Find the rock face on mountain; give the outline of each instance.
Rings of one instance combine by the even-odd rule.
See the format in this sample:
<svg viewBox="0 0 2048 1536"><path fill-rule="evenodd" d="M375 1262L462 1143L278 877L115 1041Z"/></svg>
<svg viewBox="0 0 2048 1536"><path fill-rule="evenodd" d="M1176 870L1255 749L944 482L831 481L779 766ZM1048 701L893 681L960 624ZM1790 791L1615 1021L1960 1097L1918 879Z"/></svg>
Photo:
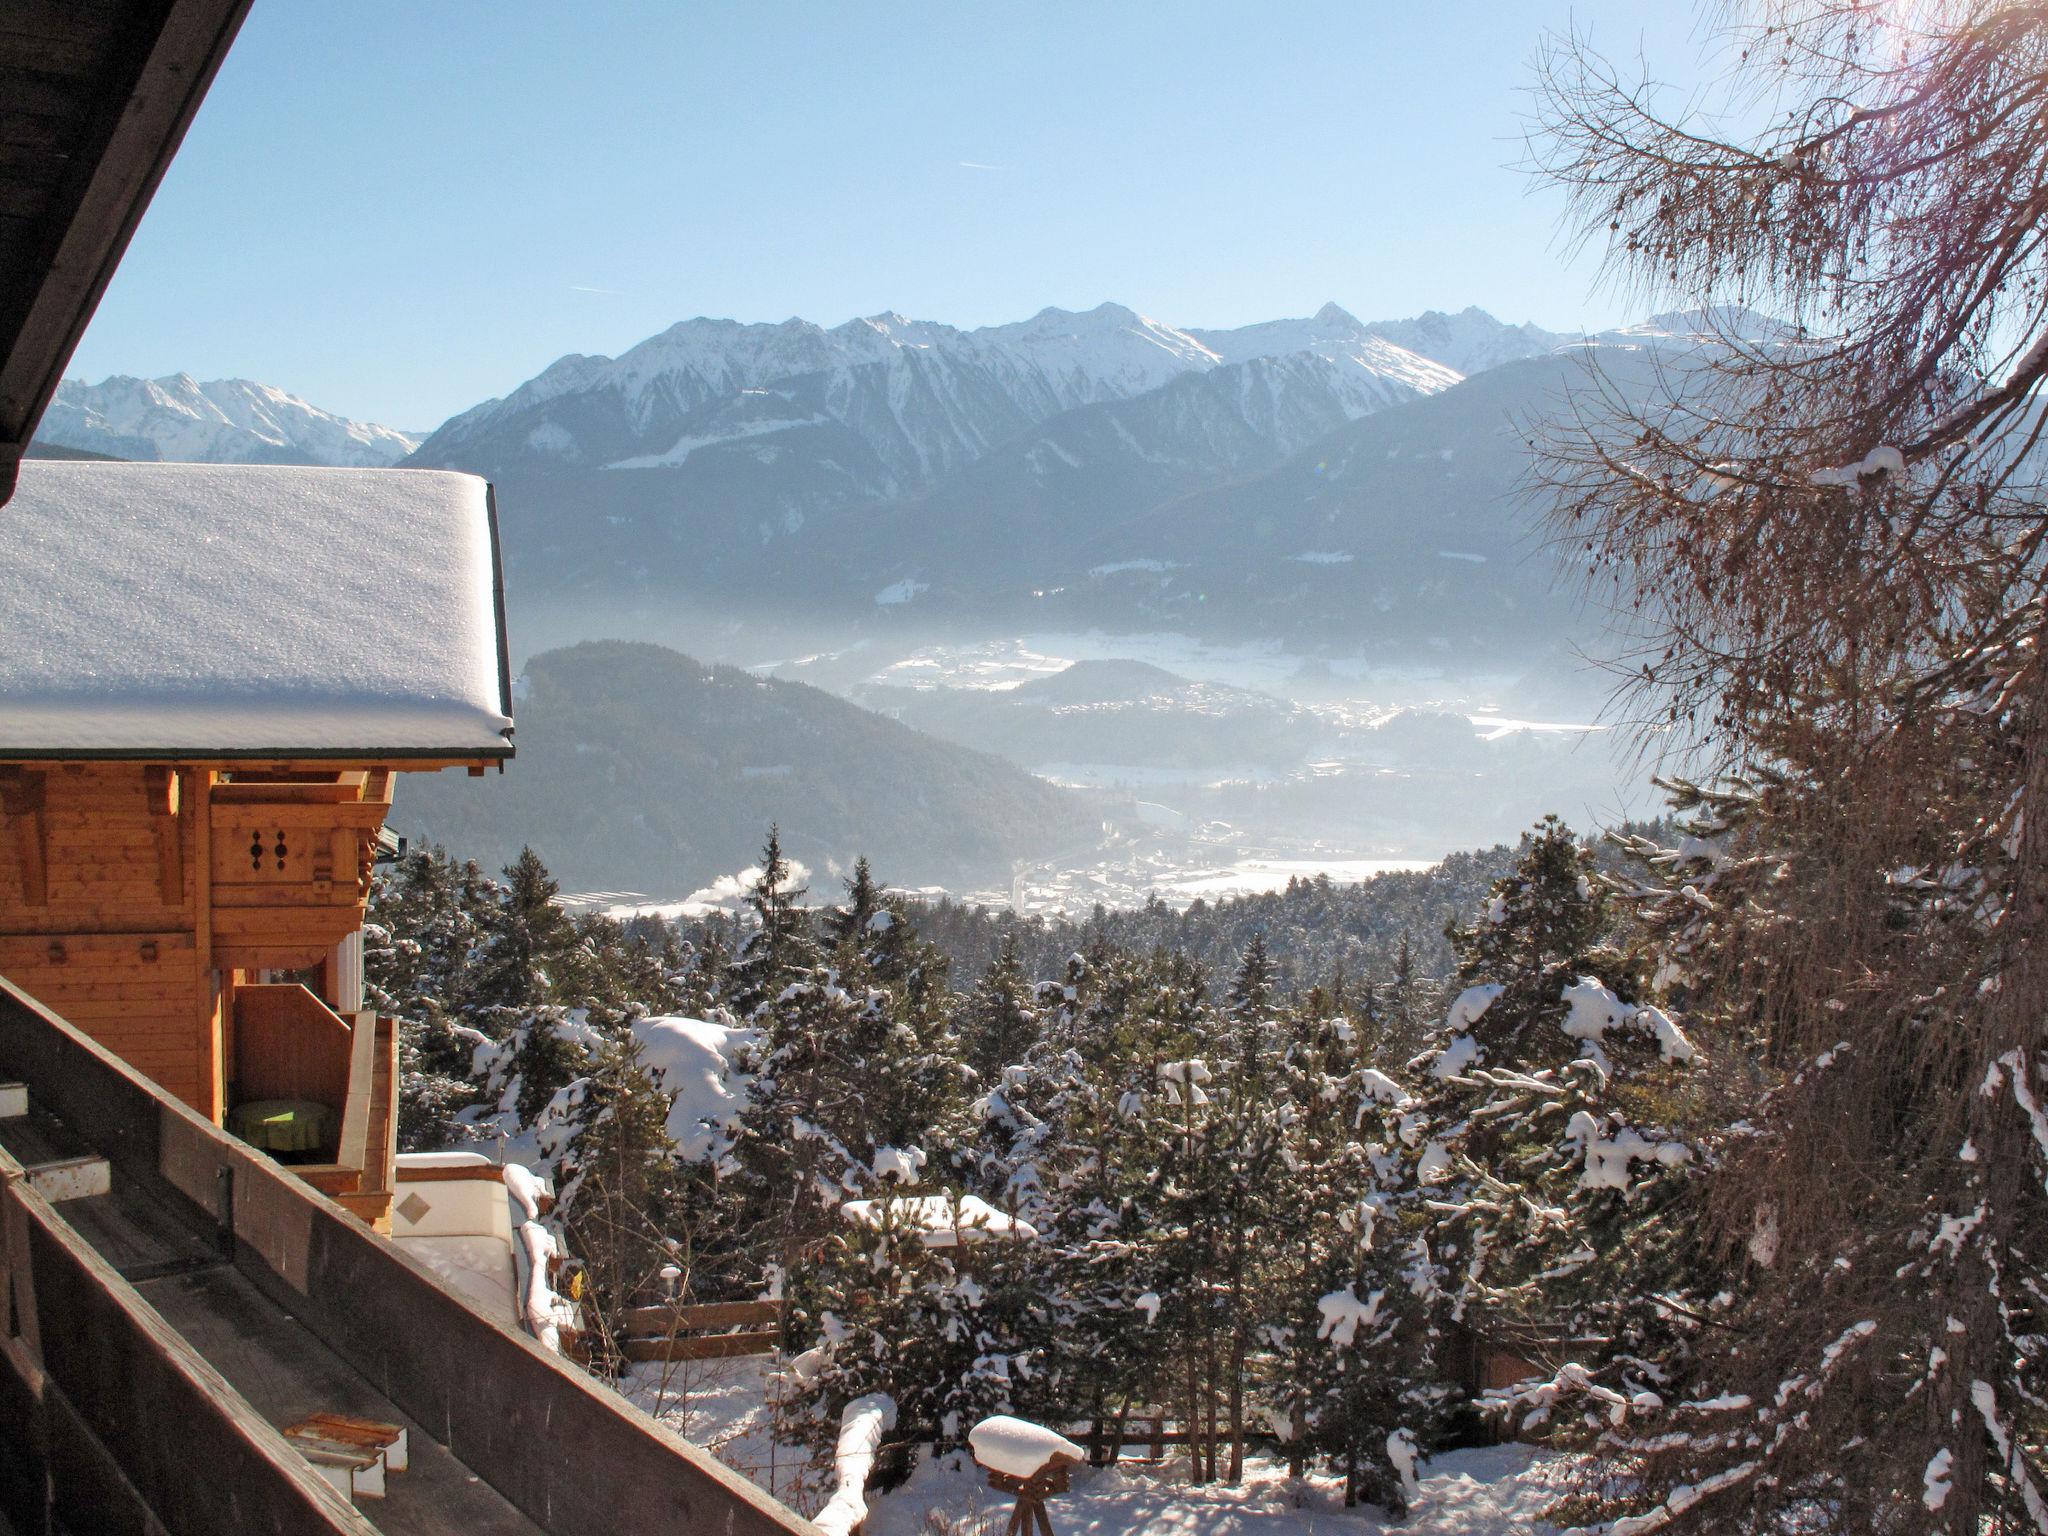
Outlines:
<svg viewBox="0 0 2048 1536"><path fill-rule="evenodd" d="M240 379L201 383L186 373L151 380L116 376L92 386L80 380L63 380L39 428L37 442L125 459L218 463L264 463L372 467L394 464L416 450L417 440L392 428L345 419L275 387Z"/></svg>
<svg viewBox="0 0 2048 1536"><path fill-rule="evenodd" d="M509 861L537 827L548 829L544 855L567 889L624 887L663 898L680 897L754 861L769 823L778 823L786 852L822 874L866 854L898 882L969 885L1007 879L1011 862L1093 842L1100 825L1084 801L993 756L941 741L801 683L762 678L641 643L589 643L534 657L518 683L516 757L511 771L478 781L407 775L389 823L400 833L437 840L494 867Z"/></svg>

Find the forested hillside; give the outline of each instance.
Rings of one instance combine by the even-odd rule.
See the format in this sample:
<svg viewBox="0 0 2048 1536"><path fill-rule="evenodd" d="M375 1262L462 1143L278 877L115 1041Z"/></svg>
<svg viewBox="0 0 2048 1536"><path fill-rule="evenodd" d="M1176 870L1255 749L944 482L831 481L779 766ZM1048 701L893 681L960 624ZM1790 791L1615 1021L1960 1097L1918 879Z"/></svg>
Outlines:
<svg viewBox="0 0 2048 1536"><path fill-rule="evenodd" d="M1645 964L1592 852L1551 821L1509 853L1465 857L1439 881L1409 876L1339 892L1319 883L1170 920L1158 911L1052 929L916 907L881 888L863 863L838 891L804 892L771 833L740 918L691 928L567 916L540 861L527 852L496 882L435 852L414 852L378 884L367 962L377 1004L403 1019L403 1133L408 1145L498 1144L543 1163L561 1188L598 1367L610 1368L625 1311L649 1299L666 1264L690 1299L784 1298L785 1348L807 1363L772 1415L781 1443L824 1456L843 1408L886 1399L904 1437L952 1447L983 1414L1012 1411L1088 1434L1144 1403L1167 1404L1185 1429L1195 1482L1239 1480L1249 1444L1340 1474L1346 1499L1403 1508L1423 1454L1481 1429L1470 1394L1527 1320L1599 1317L1623 1351L1684 1348L1647 1292L1680 1235L1663 1218L1699 1154L1667 1124L1697 1052L1681 1029L1641 997ZM998 951L969 986L931 936L964 926ZM1418 950L1401 933L1457 906L1464 920Z"/></svg>
<svg viewBox="0 0 2048 1536"><path fill-rule="evenodd" d="M973 884L1007 879L1011 861L1092 842L1099 823L1082 800L989 755L939 741L802 684L709 666L650 644L586 643L532 658L521 680L514 770L479 781L406 776L391 819L396 830L466 850L491 869L509 862L536 828L546 828L549 861L570 888L630 889L679 897L751 862L763 826L778 822L791 855L814 869L847 868L863 852L883 861L907 883Z"/></svg>
<svg viewBox="0 0 2048 1536"><path fill-rule="evenodd" d="M970 986L1009 943L1032 976L1056 975L1069 956L1101 941L1137 953L1164 951L1186 956L1213 971L1229 969L1256 936L1263 944L1279 985L1299 991L1343 977L1360 984L1386 979L1402 961L1423 975L1442 975L1452 963L1444 928L1467 915L1512 862L1515 850L1504 847L1452 854L1426 871L1384 873L1365 883L1338 884L1323 876L1293 880L1281 891L1177 908L1156 898L1137 908L1099 908L1082 920L1055 920L951 902L909 903L921 932L949 956L956 985Z"/></svg>

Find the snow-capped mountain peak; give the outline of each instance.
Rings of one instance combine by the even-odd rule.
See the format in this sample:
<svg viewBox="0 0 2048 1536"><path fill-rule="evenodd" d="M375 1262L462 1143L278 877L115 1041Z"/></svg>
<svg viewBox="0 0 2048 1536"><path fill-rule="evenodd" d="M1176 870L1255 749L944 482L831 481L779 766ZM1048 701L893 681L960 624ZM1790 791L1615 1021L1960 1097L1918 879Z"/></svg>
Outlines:
<svg viewBox="0 0 2048 1536"><path fill-rule="evenodd" d="M905 493L1068 411L1136 399L1187 377L1254 363L1274 364L1232 379L1214 397L1237 422L1291 423L1282 438L1333 410L1341 420L1449 387L1462 377L1456 366L1375 332L1333 302L1309 317L1214 331L1177 328L1115 302L1083 310L1048 307L1023 320L967 330L886 310L825 328L801 319L760 325L701 317L680 322L613 358L571 355L509 394L450 420L423 445L417 462L501 474L546 466L735 473L787 482L794 462L810 463L812 490L788 493L776 521L800 521L805 508Z"/></svg>
<svg viewBox="0 0 2048 1536"><path fill-rule="evenodd" d="M1455 315L1433 310L1409 319L1371 323L1366 329L1377 336L1466 375L1525 358L1545 355L1580 338L1572 335L1548 332L1532 324L1510 325L1473 305Z"/></svg>
<svg viewBox="0 0 2048 1536"><path fill-rule="evenodd" d="M1191 334L1146 317L1120 304L1106 302L1081 313L1048 306L1026 321L981 328L968 338L986 352L1018 351L1083 383L1091 398L1136 394L1164 383L1182 373L1216 367L1222 360Z"/></svg>
<svg viewBox="0 0 2048 1536"><path fill-rule="evenodd" d="M39 441L127 459L222 463L282 463L366 467L393 464L418 448L417 440L392 428L352 420L319 408L283 389L240 378L202 383L185 372L153 379L113 375L95 386L78 379L62 381L37 433Z"/></svg>
<svg viewBox="0 0 2048 1536"><path fill-rule="evenodd" d="M1312 317L1261 322L1231 330L1203 330L1190 333L1229 364L1297 354L1313 355L1377 384L1387 381L1418 394L1434 393L1461 381L1462 372L1428 355L1419 354L1373 333L1335 303L1327 303Z"/></svg>

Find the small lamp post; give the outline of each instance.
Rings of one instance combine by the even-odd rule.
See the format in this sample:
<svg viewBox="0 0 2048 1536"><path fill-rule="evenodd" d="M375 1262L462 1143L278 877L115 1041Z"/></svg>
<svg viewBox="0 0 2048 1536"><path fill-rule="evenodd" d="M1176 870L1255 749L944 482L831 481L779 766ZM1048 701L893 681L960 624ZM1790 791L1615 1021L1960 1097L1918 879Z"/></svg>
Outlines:
<svg viewBox="0 0 2048 1536"><path fill-rule="evenodd" d="M663 1284L666 1298L671 1303L676 1302L678 1283L682 1272L677 1265L671 1263L663 1265L658 1272L659 1277Z"/></svg>
<svg viewBox="0 0 2048 1536"><path fill-rule="evenodd" d="M990 1488L1014 1496L1015 1502L1003 1536L1055 1536L1044 1506L1050 1496L1069 1491L1071 1467L1085 1463L1086 1451L1052 1430L1011 1416L1001 1415L982 1420L970 1433L969 1442L978 1463L988 1470Z"/></svg>

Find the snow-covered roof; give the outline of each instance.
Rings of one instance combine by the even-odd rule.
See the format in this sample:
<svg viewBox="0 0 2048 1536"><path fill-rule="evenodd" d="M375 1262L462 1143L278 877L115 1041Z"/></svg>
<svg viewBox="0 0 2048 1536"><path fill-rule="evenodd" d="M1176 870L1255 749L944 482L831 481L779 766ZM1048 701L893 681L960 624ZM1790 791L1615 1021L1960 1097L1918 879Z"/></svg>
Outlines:
<svg viewBox="0 0 2048 1536"><path fill-rule="evenodd" d="M192 756L509 757L510 704L494 523L485 481L441 471L30 461L23 463L17 492L0 512L0 757Z"/></svg>

